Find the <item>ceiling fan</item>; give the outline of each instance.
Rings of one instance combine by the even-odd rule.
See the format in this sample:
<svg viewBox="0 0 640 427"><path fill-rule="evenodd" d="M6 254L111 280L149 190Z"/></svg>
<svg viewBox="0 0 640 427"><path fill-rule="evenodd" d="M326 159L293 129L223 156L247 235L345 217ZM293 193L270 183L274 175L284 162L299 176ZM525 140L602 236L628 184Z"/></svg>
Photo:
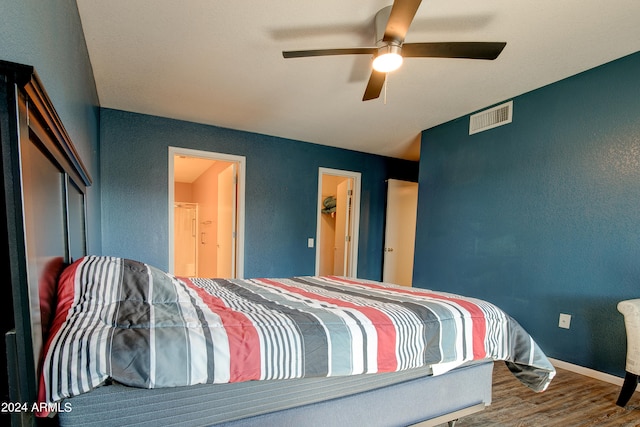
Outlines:
<svg viewBox="0 0 640 427"><path fill-rule="evenodd" d="M405 36L422 0L395 0L393 4L380 10L375 16L376 47L371 47L305 50L297 51L283 51L284 58L294 58L320 56L362 54L373 55L374 59L372 64L373 68L363 97L363 101L379 98L388 73L400 67L404 58L419 57L460 58L493 60L501 53L506 44L505 42L443 42L421 43L404 43Z"/></svg>

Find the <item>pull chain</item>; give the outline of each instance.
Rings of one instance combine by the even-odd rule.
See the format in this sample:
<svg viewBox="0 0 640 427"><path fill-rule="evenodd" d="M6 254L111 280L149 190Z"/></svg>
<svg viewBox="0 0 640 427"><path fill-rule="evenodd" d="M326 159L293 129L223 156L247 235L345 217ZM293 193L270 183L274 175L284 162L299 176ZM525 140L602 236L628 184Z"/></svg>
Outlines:
<svg viewBox="0 0 640 427"><path fill-rule="evenodd" d="M387 97L387 89L388 83L389 73L385 73L384 89L383 104L386 105Z"/></svg>

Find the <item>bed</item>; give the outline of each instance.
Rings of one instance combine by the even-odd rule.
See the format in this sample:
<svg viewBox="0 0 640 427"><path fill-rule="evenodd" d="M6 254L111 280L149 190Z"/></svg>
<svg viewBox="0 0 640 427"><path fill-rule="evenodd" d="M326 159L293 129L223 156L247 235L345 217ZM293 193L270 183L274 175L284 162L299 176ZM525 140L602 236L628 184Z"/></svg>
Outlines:
<svg viewBox="0 0 640 427"><path fill-rule="evenodd" d="M181 278L136 260L86 254L86 189L92 182L32 67L0 61L1 85L0 136L2 140L4 198L14 316L13 329L6 334L13 425L33 425L48 419L60 425L216 425L239 426L264 425L360 425L375 426L438 425L482 409L491 403L492 363L503 360L522 383L538 393L546 389L556 371L532 338L513 318L488 302L462 296L360 279L330 276L237 279Z"/></svg>

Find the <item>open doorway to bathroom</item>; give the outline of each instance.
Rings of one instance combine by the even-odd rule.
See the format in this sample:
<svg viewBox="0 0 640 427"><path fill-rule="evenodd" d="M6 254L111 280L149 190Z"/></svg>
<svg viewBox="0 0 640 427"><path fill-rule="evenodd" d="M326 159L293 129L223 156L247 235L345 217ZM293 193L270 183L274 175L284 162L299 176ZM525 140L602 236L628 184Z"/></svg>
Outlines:
<svg viewBox="0 0 640 427"><path fill-rule="evenodd" d="M170 147L169 154L169 224L170 234L169 263L170 269L176 276L195 277L243 278L244 182L244 157L224 154Z"/></svg>
<svg viewBox="0 0 640 427"><path fill-rule="evenodd" d="M352 277L357 277L358 232L359 227L360 185L360 173L333 169L319 168L317 224L316 269L316 275L334 275Z"/></svg>

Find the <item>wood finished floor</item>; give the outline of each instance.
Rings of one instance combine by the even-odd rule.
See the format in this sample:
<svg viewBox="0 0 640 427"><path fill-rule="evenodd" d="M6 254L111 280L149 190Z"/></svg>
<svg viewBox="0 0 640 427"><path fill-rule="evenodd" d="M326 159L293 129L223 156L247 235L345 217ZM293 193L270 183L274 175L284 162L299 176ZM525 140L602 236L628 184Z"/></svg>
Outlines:
<svg viewBox="0 0 640 427"><path fill-rule="evenodd" d="M627 427L640 426L640 391L634 394L624 409L615 405L620 390L618 386L565 370L557 368L557 374L546 391L542 393L535 393L523 385L513 376L502 362L497 362L494 367L493 380L494 385L492 403L488 408L481 412L461 419L456 423L456 427L477 427L481 426L504 427L603 427L623 426Z"/></svg>

